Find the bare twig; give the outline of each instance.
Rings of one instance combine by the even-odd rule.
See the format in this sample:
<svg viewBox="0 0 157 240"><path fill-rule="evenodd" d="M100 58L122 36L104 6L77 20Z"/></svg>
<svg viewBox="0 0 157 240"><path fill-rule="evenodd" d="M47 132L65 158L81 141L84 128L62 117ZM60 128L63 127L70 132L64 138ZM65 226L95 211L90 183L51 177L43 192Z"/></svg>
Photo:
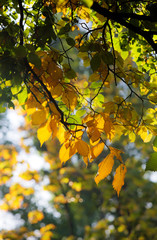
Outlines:
<svg viewBox="0 0 157 240"><path fill-rule="evenodd" d="M22 47L23 43L23 30L24 32L23 20L24 16L23 11L22 1L20 0L18 0L19 7L20 11L20 44Z"/></svg>

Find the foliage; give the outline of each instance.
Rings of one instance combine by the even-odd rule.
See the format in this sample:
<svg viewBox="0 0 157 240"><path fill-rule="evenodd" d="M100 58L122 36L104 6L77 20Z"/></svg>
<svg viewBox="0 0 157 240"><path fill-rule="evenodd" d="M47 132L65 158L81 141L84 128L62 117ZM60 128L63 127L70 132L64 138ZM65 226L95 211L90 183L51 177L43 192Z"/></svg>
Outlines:
<svg viewBox="0 0 157 240"><path fill-rule="evenodd" d="M0 16L1 25L0 42L0 79L1 83L0 96L1 103L0 111L4 112L6 107L14 108L14 99L23 106L32 124L37 130L37 135L42 147L47 140L57 137L62 145L59 152L61 163L65 164L71 157L77 153L81 155L86 165L94 161L101 153L105 149L107 153L103 161L98 165L99 169L95 180L97 184L111 173L112 169L116 167L115 176L113 180L113 186L118 195L123 185L126 171L125 163L121 156L123 150L109 146L117 140L121 141L124 135L128 137L128 141L133 142L140 137L146 143L154 140L157 133L156 108L157 97L156 56L157 49L156 36L156 28L157 20L153 10L157 5L154 1L126 1L122 0L116 1L112 0L92 1L67 0L51 1L42 0L34 1L8 0L1 1ZM156 170L156 152L154 152L148 161L146 169L151 170ZM153 148L156 151L156 140ZM86 71L86 75L82 74Z"/></svg>
<svg viewBox="0 0 157 240"><path fill-rule="evenodd" d="M32 169L29 165L26 157L22 161L18 159L18 153L16 149L7 145L1 147L0 169L3 176L7 176L6 180L2 177L0 182L1 188L1 202L0 209L6 211L11 212L15 217L20 215L20 225L11 230L1 230L0 235L0 239L40 239L44 240L53 239L63 240L78 239L101 239L114 239L144 239L155 239L156 233L156 219L157 213L156 184L147 179L144 170L142 170L142 161L137 161L136 157L137 153L134 147L130 150L131 154L129 156L130 160L127 166L128 172L126 175L124 191L121 192L121 196L118 198L112 189L111 184L102 181L97 187L93 180L97 166L94 162L86 168L82 165L78 154L76 160L62 166L60 161L56 156L60 147L57 139L46 143L46 150L43 154L44 162L44 166L49 166L38 170ZM27 139L21 140L21 150L28 152L31 150L31 145L25 145ZM43 201L43 197L48 192L51 194L50 203ZM23 170L17 175L19 165L23 165ZM111 173L107 180L111 183L114 177ZM39 192L40 204L37 199ZM28 124L24 130L29 128ZM30 131L31 136L35 134ZM144 152L142 157L146 154Z"/></svg>

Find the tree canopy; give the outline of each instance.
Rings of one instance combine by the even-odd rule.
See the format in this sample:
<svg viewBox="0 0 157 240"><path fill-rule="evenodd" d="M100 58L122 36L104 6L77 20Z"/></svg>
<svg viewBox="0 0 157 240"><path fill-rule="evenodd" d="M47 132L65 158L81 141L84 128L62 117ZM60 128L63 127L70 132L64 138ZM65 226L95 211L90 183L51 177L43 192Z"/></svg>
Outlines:
<svg viewBox="0 0 157 240"><path fill-rule="evenodd" d="M123 141L124 146L129 142L136 142L143 141L143 148L147 142L153 143L150 157L146 164L146 170L157 171L157 165L157 120L156 116L157 90L156 60L157 46L157 20L156 13L157 1L105 0L100 1L86 0L54 0L50 1L42 0L33 1L29 0L2 1L0 9L0 102L0 109L3 113L7 107L14 108L18 103L22 106L33 127L37 129L37 136L42 146L48 140L58 138L61 145L59 152L59 157L62 164L66 163L69 159L77 153L81 155L86 165L93 163L100 154L104 153L103 160L98 163L98 170L95 180L97 184L111 173L112 169L116 168L112 184L118 195L124 183L127 168L123 158L124 148L119 149L113 144L117 141Z"/></svg>

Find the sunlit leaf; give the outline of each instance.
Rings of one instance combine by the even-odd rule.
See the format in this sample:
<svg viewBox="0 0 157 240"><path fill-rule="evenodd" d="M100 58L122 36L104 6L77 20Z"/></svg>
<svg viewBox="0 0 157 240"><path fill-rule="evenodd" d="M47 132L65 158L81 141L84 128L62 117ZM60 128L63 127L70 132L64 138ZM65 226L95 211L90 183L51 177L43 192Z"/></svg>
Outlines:
<svg viewBox="0 0 157 240"><path fill-rule="evenodd" d="M119 195L119 194L123 185L124 185L124 181L125 175L127 171L126 166L123 164L121 164L116 170L116 171L112 185L114 186L112 187L116 190L118 197Z"/></svg>
<svg viewBox="0 0 157 240"><path fill-rule="evenodd" d="M73 141L66 143L64 143L60 149L59 153L59 157L61 161L61 163L64 163L70 159L77 151L75 142L71 142Z"/></svg>
<svg viewBox="0 0 157 240"><path fill-rule="evenodd" d="M157 171L157 152L153 152L155 153L151 153L150 156L150 157L146 164L146 170L155 171Z"/></svg>
<svg viewBox="0 0 157 240"><path fill-rule="evenodd" d="M78 153L84 157L87 157L89 153L89 147L87 143L82 140L78 140L76 143L76 145Z"/></svg>
<svg viewBox="0 0 157 240"><path fill-rule="evenodd" d="M111 153L109 154L108 154L106 158L104 160L103 159L101 163L99 163L98 168L99 166L98 172L95 178L96 185L97 184L102 180L108 176L111 172L114 164L114 157Z"/></svg>
<svg viewBox="0 0 157 240"><path fill-rule="evenodd" d="M42 146L45 141L46 141L51 137L52 131L49 124L51 123L49 121L51 120L48 120L42 124L38 129L37 132L37 136L40 142L41 146Z"/></svg>
<svg viewBox="0 0 157 240"><path fill-rule="evenodd" d="M96 158L100 155L104 148L104 144L105 145L102 141L101 143L99 143L91 148L91 159L95 159Z"/></svg>
<svg viewBox="0 0 157 240"><path fill-rule="evenodd" d="M28 214L28 219L31 224L33 224L37 223L43 219L44 218L44 214L40 211L36 210L32 211L31 210Z"/></svg>

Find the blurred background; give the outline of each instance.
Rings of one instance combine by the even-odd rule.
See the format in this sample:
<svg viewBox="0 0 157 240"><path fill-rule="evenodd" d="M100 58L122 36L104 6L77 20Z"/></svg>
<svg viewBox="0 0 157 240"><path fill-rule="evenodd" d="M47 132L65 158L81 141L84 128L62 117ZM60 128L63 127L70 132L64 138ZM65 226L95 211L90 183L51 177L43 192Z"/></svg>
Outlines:
<svg viewBox="0 0 157 240"><path fill-rule="evenodd" d="M25 112L18 107L17 111L10 110L5 113L1 114L0 125L1 125L0 144L0 172L1 176L0 181L0 239L24 239L33 240L38 239L79 240L83 239L88 240L118 239L122 240L135 239L141 240L152 239L156 239L157 211L157 180L154 174L145 171L145 163L152 149L149 143L144 146L141 140L137 139L135 143L127 143L125 136L120 140L115 141L114 146L124 150L123 158L127 167L127 173L125 179L125 184L122 189L118 198L112 186L113 175L108 176L106 180L101 181L97 187L94 180L97 170L97 165L104 157L106 153L105 151L96 159L95 163L90 164L86 167L80 156L76 154L66 164L62 166L58 157L60 145L57 139L49 141L40 148L40 144L36 137L36 129L32 129L29 122L25 117Z"/></svg>

